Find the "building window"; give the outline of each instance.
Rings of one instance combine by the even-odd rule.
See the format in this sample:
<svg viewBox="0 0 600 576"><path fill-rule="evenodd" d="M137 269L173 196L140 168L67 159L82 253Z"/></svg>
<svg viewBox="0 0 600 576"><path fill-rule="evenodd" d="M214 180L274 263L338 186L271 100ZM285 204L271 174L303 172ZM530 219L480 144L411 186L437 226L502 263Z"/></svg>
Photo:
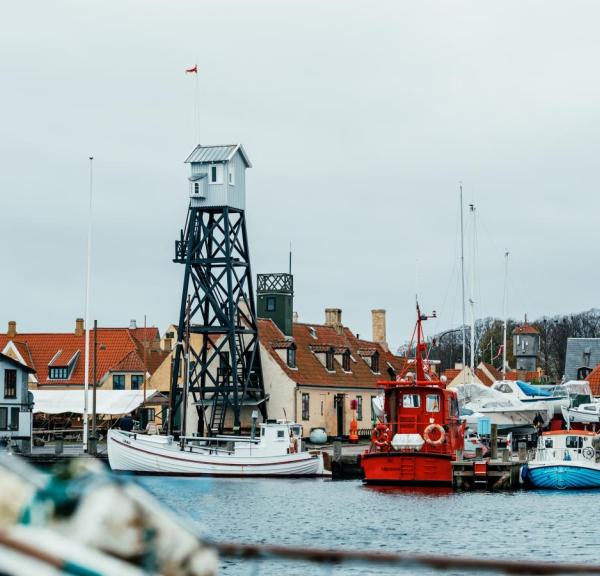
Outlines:
<svg viewBox="0 0 600 576"><path fill-rule="evenodd" d="M9 398L16 398L16 389L17 373L16 369L6 369L4 373L4 397L8 399Z"/></svg>
<svg viewBox="0 0 600 576"><path fill-rule="evenodd" d="M329 371L333 372L334 370L334 353L333 349L326 351L326 369Z"/></svg>
<svg viewBox="0 0 600 576"><path fill-rule="evenodd" d="M124 390L125 388L125 375L113 375L113 389L116 390Z"/></svg>
<svg viewBox="0 0 600 576"><path fill-rule="evenodd" d="M307 393L303 393L302 396L302 420L307 421L310 419L309 398L309 394Z"/></svg>
<svg viewBox="0 0 600 576"><path fill-rule="evenodd" d="M68 367L51 367L49 370L49 379L54 380L68 379Z"/></svg>
<svg viewBox="0 0 600 576"><path fill-rule="evenodd" d="M228 169L228 174L229 184L231 185L235 185L235 169L233 166L229 166Z"/></svg>
<svg viewBox="0 0 600 576"><path fill-rule="evenodd" d="M143 375L141 375L135 374L131 376L131 389L134 390L139 390L143 385L144 378Z"/></svg>
<svg viewBox="0 0 600 576"><path fill-rule="evenodd" d="M325 401L321 400L320 407L320 415L323 416L324 414L324 402Z"/></svg>
<svg viewBox="0 0 600 576"><path fill-rule="evenodd" d="M287 363L288 367L292 368L296 368L296 349L293 345L287 349Z"/></svg>
<svg viewBox="0 0 600 576"><path fill-rule="evenodd" d="M6 431L8 428L8 408L6 407L0 407L0 431Z"/></svg>
<svg viewBox="0 0 600 576"><path fill-rule="evenodd" d="M11 407L10 412L10 427L9 429L13 431L18 431L19 429L19 418L20 408L18 407Z"/></svg>
<svg viewBox="0 0 600 576"><path fill-rule="evenodd" d="M362 396L357 396L357 404L356 417L358 421L362 421L363 417L363 400Z"/></svg>
<svg viewBox="0 0 600 576"><path fill-rule="evenodd" d="M403 408L418 408L420 405L420 398L419 394L404 394L403 397L403 405L402 403Z"/></svg>
<svg viewBox="0 0 600 576"><path fill-rule="evenodd" d="M371 370L375 373L379 373L379 353L376 351L371 357Z"/></svg>
<svg viewBox="0 0 600 576"><path fill-rule="evenodd" d="M343 369L346 372L350 372L350 353L347 349L343 355L342 359Z"/></svg>
<svg viewBox="0 0 600 576"><path fill-rule="evenodd" d="M267 296L266 301L266 311L271 312L277 311L276 310L276 298L273 296Z"/></svg>
<svg viewBox="0 0 600 576"><path fill-rule="evenodd" d="M210 167L210 184L223 184L223 166L219 165L214 165Z"/></svg>
<svg viewBox="0 0 600 576"><path fill-rule="evenodd" d="M194 192L195 194L199 194L199 183L197 182L195 183L194 184Z"/></svg>
<svg viewBox="0 0 600 576"><path fill-rule="evenodd" d="M144 415L143 418L146 423L155 421L155 416L156 416L154 408L143 408Z"/></svg>

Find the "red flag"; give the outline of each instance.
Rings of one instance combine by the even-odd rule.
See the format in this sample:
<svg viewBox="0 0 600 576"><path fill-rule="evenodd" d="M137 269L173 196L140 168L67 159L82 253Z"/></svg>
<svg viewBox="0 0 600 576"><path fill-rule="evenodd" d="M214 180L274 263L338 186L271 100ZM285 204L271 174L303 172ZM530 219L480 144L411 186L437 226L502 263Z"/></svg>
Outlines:
<svg viewBox="0 0 600 576"><path fill-rule="evenodd" d="M495 360L500 357L500 356L503 352L504 345L500 345L498 349L497 355L492 358L492 361Z"/></svg>
<svg viewBox="0 0 600 576"><path fill-rule="evenodd" d="M186 75L188 73L193 73L197 74L197 65L195 65L195 66L189 69L186 69L185 71Z"/></svg>

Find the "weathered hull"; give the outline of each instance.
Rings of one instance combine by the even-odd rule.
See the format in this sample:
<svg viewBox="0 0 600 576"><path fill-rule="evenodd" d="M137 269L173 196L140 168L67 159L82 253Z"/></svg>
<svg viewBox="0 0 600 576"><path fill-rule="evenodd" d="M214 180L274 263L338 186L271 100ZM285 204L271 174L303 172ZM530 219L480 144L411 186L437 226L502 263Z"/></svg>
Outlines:
<svg viewBox="0 0 600 576"><path fill-rule="evenodd" d="M110 430L107 441L109 462L112 470L152 474L183 476L317 476L325 474L322 453L305 452L275 456L263 456L239 457L232 455L218 455L207 453L183 451L177 443L163 442L125 435L117 431Z"/></svg>
<svg viewBox="0 0 600 576"><path fill-rule="evenodd" d="M361 462L364 472L364 482L369 483L386 484L439 485L452 485L452 456L448 454L443 454L416 452L374 452L362 455Z"/></svg>
<svg viewBox="0 0 600 576"><path fill-rule="evenodd" d="M562 464L529 464L527 470L527 476L532 485L537 488L548 489L571 489L594 488L600 488L600 469L597 467L592 467L582 466L580 463L576 464L560 463Z"/></svg>

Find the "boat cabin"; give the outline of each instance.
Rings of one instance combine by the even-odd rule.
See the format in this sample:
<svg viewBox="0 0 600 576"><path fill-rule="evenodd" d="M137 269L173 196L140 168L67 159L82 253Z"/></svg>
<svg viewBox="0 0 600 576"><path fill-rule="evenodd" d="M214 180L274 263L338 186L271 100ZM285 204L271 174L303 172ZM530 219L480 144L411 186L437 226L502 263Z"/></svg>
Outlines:
<svg viewBox="0 0 600 576"><path fill-rule="evenodd" d="M459 418L459 406L456 392L436 385L415 383L407 385L402 382L380 383L385 386L385 419L391 430L391 445L394 450L414 450L434 452L453 452L457 448L462 446L462 431Z"/></svg>
<svg viewBox="0 0 600 576"><path fill-rule="evenodd" d="M562 430L560 431L551 431L543 433L538 440L538 445L535 457L535 461L539 462L560 460L565 461L573 461L600 462L600 436L594 432L583 430Z"/></svg>

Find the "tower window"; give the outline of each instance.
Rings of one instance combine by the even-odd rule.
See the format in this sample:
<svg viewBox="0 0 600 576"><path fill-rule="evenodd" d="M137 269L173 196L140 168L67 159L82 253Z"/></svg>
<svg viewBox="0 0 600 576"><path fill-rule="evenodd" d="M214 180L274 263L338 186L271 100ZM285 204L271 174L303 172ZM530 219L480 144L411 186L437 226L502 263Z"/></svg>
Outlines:
<svg viewBox="0 0 600 576"><path fill-rule="evenodd" d="M276 298L273 296L267 296L266 301L266 311L271 312L277 311L276 310Z"/></svg>
<svg viewBox="0 0 600 576"><path fill-rule="evenodd" d="M230 185L235 185L235 170L233 166L229 166L228 169L228 180Z"/></svg>
<svg viewBox="0 0 600 576"><path fill-rule="evenodd" d="M223 184L223 165L212 165L210 168L210 184Z"/></svg>

